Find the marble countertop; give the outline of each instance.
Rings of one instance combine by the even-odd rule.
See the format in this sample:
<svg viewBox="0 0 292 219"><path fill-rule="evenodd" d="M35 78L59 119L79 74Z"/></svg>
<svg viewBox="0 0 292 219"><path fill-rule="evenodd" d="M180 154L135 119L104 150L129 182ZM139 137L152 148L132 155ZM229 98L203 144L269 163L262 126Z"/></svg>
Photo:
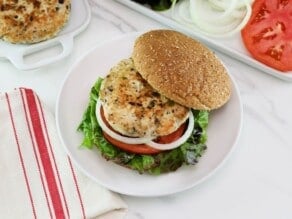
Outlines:
<svg viewBox="0 0 292 219"><path fill-rule="evenodd" d="M266 74L222 54L217 53L229 69L239 87L243 105L243 127L235 149L230 157L212 177L195 187L180 193L168 196L151 198L140 198L120 195L129 207L128 219L145 219L162 218L174 219L178 218L223 219L244 219L248 218L265 219L285 219L292 218L292 115L292 83L284 81ZM16 87L29 87L34 89L54 113L57 95L66 74L71 66L83 54L91 48L107 39L121 35L128 32L141 31L166 27L112 0L89 0L92 12L92 19L87 29L75 38L73 51L71 55L61 61L36 70L26 71L17 70L10 62L1 60L0 65L0 92L9 91Z"/></svg>

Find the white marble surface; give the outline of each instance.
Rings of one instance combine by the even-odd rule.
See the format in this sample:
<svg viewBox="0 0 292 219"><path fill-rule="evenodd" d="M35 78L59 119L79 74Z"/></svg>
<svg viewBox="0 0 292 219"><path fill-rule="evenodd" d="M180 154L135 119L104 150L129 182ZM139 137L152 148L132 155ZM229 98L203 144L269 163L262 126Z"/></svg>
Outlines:
<svg viewBox="0 0 292 219"><path fill-rule="evenodd" d="M292 218L292 100L292 83L280 80L218 53L233 75L239 87L243 103L243 124L242 131L235 150L230 158L225 163L213 176L203 183L191 189L174 195L154 198L142 198L122 196L129 207L128 219L161 219L165 218L172 219L180 218L221 219L244 219L248 218L263 219L285 219ZM111 0L95 0L95 3L90 2L92 10L92 19L88 28L75 39L75 46L72 54L60 62L32 71L19 71L7 61L0 61L0 92L9 91L16 87L29 87L35 90L54 113L57 94L68 70L76 60L89 49L107 39L118 36L124 33L136 31L144 31L156 28L163 28L164 26L117 3Z"/></svg>

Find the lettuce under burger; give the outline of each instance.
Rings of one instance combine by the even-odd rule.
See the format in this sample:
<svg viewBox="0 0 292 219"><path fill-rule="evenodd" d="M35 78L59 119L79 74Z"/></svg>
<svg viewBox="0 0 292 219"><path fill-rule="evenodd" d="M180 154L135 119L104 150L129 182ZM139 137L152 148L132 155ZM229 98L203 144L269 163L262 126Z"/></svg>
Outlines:
<svg viewBox="0 0 292 219"><path fill-rule="evenodd" d="M121 150L107 141L104 137L103 132L96 118L96 104L99 97L100 86L103 79L99 78L92 88L90 93L89 102L81 123L78 128L78 131L82 132L84 136L82 146L90 149L96 146L104 158L111 160L120 165L124 166L142 173L159 174L167 172L174 171L184 164L188 164L195 165L206 149L208 117L208 111L204 110L193 110L194 120L194 128L191 135L186 142L179 147L152 155L147 155L131 153Z"/></svg>

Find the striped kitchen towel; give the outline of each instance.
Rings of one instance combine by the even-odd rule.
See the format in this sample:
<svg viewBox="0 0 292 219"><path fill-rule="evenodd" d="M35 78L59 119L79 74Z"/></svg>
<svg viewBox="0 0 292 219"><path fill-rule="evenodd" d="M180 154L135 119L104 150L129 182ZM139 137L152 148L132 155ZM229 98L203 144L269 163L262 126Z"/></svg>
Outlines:
<svg viewBox="0 0 292 219"><path fill-rule="evenodd" d="M61 218L121 218L125 215L126 207L125 203L116 194L109 191L81 174L76 168L69 157L64 152L57 136L53 115L47 110L34 91L30 89L20 88L7 93L0 94L0 218L10 219L19 218Z"/></svg>

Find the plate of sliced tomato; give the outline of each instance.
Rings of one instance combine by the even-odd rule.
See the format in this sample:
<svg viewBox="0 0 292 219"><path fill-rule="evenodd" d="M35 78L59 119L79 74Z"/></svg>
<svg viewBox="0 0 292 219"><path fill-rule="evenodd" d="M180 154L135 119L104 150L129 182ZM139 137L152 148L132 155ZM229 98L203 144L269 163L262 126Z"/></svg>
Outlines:
<svg viewBox="0 0 292 219"><path fill-rule="evenodd" d="M104 159L96 147L89 149L81 147L83 139L83 134L77 131L79 124L88 105L89 97L92 87L98 78L106 76L112 66L113 66L121 60L130 57L135 39L142 33L130 33L107 41L94 48L85 55L71 68L62 84L57 100L56 109L56 118L57 130L65 150L82 172L90 178L101 185L113 191L127 195L148 197L168 195L189 189L203 182L211 176L224 162L229 156L234 148L239 137L242 123L242 105L238 88L231 75L232 87L232 93L228 103L219 109L215 110L210 113L208 129L207 130L208 139L206 143L207 149L196 165L185 165L179 168L175 171L158 175L142 174ZM176 133L160 141L166 141L174 139L182 133ZM119 145L122 148L129 151L128 145ZM184 129L183 127L177 131L179 132ZM147 148L143 148L149 152Z"/></svg>
<svg viewBox="0 0 292 219"><path fill-rule="evenodd" d="M253 57L266 65L283 72L287 72L292 71L292 21L292 1L288 0L256 0L252 6L252 14L248 22L241 32L242 38L246 48Z"/></svg>

